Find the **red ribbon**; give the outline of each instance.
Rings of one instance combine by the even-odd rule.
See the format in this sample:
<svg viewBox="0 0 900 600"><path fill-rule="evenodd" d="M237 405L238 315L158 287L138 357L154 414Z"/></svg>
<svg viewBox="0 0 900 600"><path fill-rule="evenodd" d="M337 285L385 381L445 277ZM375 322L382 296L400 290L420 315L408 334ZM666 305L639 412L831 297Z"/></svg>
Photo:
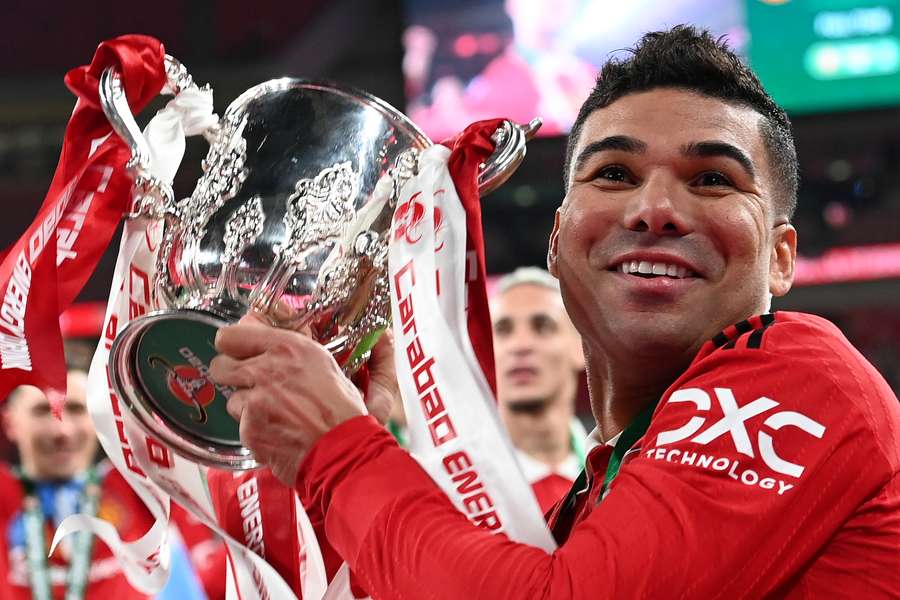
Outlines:
<svg viewBox="0 0 900 600"><path fill-rule="evenodd" d="M117 66L132 111L136 113L158 94L166 80L163 45L153 38L139 35L126 35L100 44L90 65L75 68L65 76L65 84L79 98L67 128L59 163L47 194L35 220L17 242L4 251L0 265L0 398L5 399L14 387L26 384L37 386L46 393L58 415L66 392L66 372L58 317L74 300L93 271L130 204L133 181L124 168L131 151L112 130L99 104L99 77L107 67Z"/></svg>
<svg viewBox="0 0 900 600"><path fill-rule="evenodd" d="M466 212L467 232L466 245L467 255L474 253L476 273L467 273L467 320L469 337L483 373L496 398L496 379L492 335L492 327L486 290L487 281L480 195L478 189L478 176L481 164L493 153L495 146L490 136L503 124L504 119L492 119L474 122L458 135L441 143L452 150L448 162L448 169L461 202Z"/></svg>
<svg viewBox="0 0 900 600"><path fill-rule="evenodd" d="M209 468L208 477L209 487L218 522L228 534L262 556L283 578L299 598L301 593L300 568L301 543L297 533L297 518L294 499L294 490L281 484L267 467L241 473L234 473ZM262 537L261 544L257 538L261 532Z"/></svg>

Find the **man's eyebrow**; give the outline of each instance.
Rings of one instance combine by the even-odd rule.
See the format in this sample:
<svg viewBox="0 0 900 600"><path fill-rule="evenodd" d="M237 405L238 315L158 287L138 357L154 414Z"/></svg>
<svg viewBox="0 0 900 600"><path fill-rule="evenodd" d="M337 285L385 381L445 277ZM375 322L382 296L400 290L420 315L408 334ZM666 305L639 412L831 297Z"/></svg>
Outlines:
<svg viewBox="0 0 900 600"><path fill-rule="evenodd" d="M544 322L549 322L557 324L559 320L552 315L546 312L540 312L538 313L534 313L529 316L529 320L533 323Z"/></svg>
<svg viewBox="0 0 900 600"><path fill-rule="evenodd" d="M684 156L691 157L712 157L721 156L729 158L740 164L750 177L755 179L756 172L751 158L743 151L737 147L726 142L716 141L705 141L701 142L694 142L682 147L681 151Z"/></svg>
<svg viewBox="0 0 900 600"><path fill-rule="evenodd" d="M582 149L577 158L574 165L573 173L581 169L586 161L593 155L603 151L614 150L630 153L640 154L645 152L647 148L646 143L633 137L621 135L613 135L590 143Z"/></svg>

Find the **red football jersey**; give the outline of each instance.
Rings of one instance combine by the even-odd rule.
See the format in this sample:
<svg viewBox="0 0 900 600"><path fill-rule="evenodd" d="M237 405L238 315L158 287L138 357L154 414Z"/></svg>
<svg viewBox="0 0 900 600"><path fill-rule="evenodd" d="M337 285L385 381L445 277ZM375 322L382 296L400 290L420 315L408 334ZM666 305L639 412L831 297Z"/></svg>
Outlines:
<svg viewBox="0 0 900 600"><path fill-rule="evenodd" d="M531 486L542 513L546 513L568 492L582 468L577 456L571 452L564 461L555 467L551 467L545 463L534 458L517 448L515 452L518 463L526 480Z"/></svg>
<svg viewBox="0 0 900 600"><path fill-rule="evenodd" d="M173 501L171 505L170 519L176 526L189 552L190 560L196 575L202 585L208 600L224 600L226 596L226 577L227 549L223 541L206 526L189 512Z"/></svg>
<svg viewBox="0 0 900 600"><path fill-rule="evenodd" d="M629 451L605 498L599 498L611 447L598 445L589 455L585 490L562 501L551 516L551 528L561 545L552 555L470 525L418 465L371 416L351 419L322 437L303 462L296 482L305 504L324 511L327 536L374 598L419 597L425 589L429 598L621 598L900 597L900 406L887 384L831 323L810 315L780 312L740 322L704 345L689 367L661 397L645 434Z"/></svg>
<svg viewBox="0 0 900 600"><path fill-rule="evenodd" d="M24 543L14 535L17 520L21 519L23 496L22 486L17 478L4 467L0 467L0 598L7 600L31 600L32 595L29 583ZM146 533L154 523L153 517L117 470L110 468L102 478L100 499L97 515L115 526L123 540L134 541ZM123 600L143 600L151 597L137 591L129 584L116 559L106 545L95 537L92 552L92 562L89 573L86 599ZM48 561L54 599L63 599L65 592L65 578L68 568L67 560L58 549ZM55 532L49 523L45 532L45 540L48 546Z"/></svg>

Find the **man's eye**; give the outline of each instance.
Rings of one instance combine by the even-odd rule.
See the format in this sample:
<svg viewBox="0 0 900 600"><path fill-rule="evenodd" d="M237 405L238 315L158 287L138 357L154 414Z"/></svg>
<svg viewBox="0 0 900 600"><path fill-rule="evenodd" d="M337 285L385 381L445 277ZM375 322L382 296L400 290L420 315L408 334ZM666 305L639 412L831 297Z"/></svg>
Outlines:
<svg viewBox="0 0 900 600"><path fill-rule="evenodd" d="M66 403L65 409L66 413L75 416L79 416L87 413L87 408L85 404L81 404L74 402L70 401Z"/></svg>
<svg viewBox="0 0 900 600"><path fill-rule="evenodd" d="M724 175L718 172L706 172L697 177L695 181L695 185L700 186L722 186L733 187L732 182Z"/></svg>
<svg viewBox="0 0 900 600"><path fill-rule="evenodd" d="M595 178L611 182L622 183L630 183L632 180L630 173L623 167L615 165L611 165L601 169L596 173Z"/></svg>
<svg viewBox="0 0 900 600"><path fill-rule="evenodd" d="M540 335L548 335L554 333L557 329L557 323L545 315L534 319L532 324L534 331Z"/></svg>
<svg viewBox="0 0 900 600"><path fill-rule="evenodd" d="M31 414L35 417L44 417L50 415L52 411L49 404L43 404L32 407Z"/></svg>

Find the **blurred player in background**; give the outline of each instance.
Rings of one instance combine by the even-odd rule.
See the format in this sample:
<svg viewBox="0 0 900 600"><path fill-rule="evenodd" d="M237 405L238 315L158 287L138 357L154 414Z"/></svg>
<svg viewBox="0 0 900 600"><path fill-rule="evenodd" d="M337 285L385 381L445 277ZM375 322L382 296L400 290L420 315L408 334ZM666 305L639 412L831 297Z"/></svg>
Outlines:
<svg viewBox="0 0 900 600"><path fill-rule="evenodd" d="M558 281L547 272L537 268L521 268L499 279L491 302L498 405L501 418L508 431L521 467L537 498L542 511L546 512L567 492L583 467L585 431L574 415L579 373L584 369L584 359L579 336L567 315L560 295Z"/></svg>
<svg viewBox="0 0 900 600"><path fill-rule="evenodd" d="M94 346L86 342L66 342L67 399L60 419L52 414L49 402L39 389L29 386L18 387L9 397L3 408L3 428L7 437L15 446L20 460L12 468L0 467L0 598L7 600L80 598L110 600L128 600L149 598L130 586L116 559L103 542L89 535L75 534L63 538L53 555L48 558L50 542L60 522L71 514L82 513L98 516L115 526L123 540L134 541L146 533L155 522L152 516L121 475L105 459L95 463L99 445L87 407L87 374ZM172 548L172 569L169 584L155 597L159 600L199 600L206 597L181 541L176 536ZM223 561L220 574L205 573L212 589L225 578ZM217 548L210 556L222 553Z"/></svg>

